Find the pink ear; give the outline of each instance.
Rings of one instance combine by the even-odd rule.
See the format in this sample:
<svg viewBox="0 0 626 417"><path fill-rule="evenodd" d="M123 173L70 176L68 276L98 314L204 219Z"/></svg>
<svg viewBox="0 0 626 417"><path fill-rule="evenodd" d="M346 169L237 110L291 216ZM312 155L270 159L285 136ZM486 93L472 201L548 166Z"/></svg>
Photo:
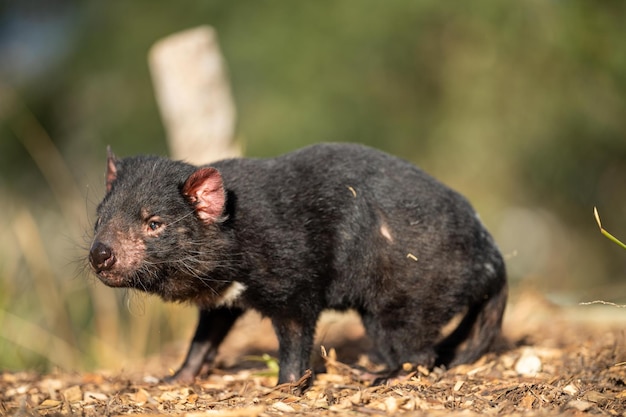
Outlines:
<svg viewBox="0 0 626 417"><path fill-rule="evenodd" d="M107 161L106 184L106 188L107 192L110 192L112 187L112 183L116 180L117 176L117 168L115 164L117 160L110 147L111 146L107 146Z"/></svg>
<svg viewBox="0 0 626 417"><path fill-rule="evenodd" d="M225 194L221 174L214 168L209 167L196 170L186 181L183 187L182 193L194 204L198 217L206 223L210 223L215 221L222 215L225 203Z"/></svg>

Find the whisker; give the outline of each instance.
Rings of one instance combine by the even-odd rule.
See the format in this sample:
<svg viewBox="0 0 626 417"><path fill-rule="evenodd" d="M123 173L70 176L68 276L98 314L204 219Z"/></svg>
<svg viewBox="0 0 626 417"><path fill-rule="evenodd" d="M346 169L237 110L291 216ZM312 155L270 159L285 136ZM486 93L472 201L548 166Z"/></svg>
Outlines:
<svg viewBox="0 0 626 417"><path fill-rule="evenodd" d="M176 219L169 224L175 224L194 214L195 212L196 211L192 210L187 213L183 215L177 219Z"/></svg>

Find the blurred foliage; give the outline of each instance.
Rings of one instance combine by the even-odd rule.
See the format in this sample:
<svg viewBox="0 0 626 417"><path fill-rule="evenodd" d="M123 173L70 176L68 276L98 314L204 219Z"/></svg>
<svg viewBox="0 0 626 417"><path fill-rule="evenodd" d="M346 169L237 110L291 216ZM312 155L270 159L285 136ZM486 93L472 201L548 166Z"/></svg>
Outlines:
<svg viewBox="0 0 626 417"><path fill-rule="evenodd" d="M140 315L123 304L129 295L100 286L82 270L94 207L102 196L105 147L109 143L118 155L168 152L154 97L145 55L154 41L177 31L204 24L215 26L228 65L238 111L238 134L249 156L271 156L319 141L349 141L366 143L413 161L469 197L505 252L512 279L555 293L583 293L578 298L623 298L626 260L619 248L598 237L591 213L596 204L613 230L626 230L626 195L623 184L626 172L626 2L615 0L605 1L443 2L434 0L277 2L197 0L181 2L124 1L88 2L28 0L0 4L0 49L13 35L25 45L37 45L32 63L19 67L19 55L4 53L0 63L0 227L0 324L0 366L113 366L122 354L132 358L157 350L172 338L188 337L195 319L193 313L139 297ZM8 334L6 329L24 328L24 323L35 327L21 335ZM16 36L15 24L29 20L35 23ZM58 24L58 31L44 32L46 18ZM46 352L50 345L66 353L56 359Z"/></svg>

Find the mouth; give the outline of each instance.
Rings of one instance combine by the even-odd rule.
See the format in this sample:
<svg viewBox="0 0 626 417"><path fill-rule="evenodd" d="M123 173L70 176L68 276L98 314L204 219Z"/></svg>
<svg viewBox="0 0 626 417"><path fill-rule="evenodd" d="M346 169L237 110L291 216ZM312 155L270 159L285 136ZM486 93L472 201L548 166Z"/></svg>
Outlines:
<svg viewBox="0 0 626 417"><path fill-rule="evenodd" d="M125 277L118 275L107 273L105 270L100 272L96 272L97 277L99 278L101 282L110 287L128 287L128 281Z"/></svg>

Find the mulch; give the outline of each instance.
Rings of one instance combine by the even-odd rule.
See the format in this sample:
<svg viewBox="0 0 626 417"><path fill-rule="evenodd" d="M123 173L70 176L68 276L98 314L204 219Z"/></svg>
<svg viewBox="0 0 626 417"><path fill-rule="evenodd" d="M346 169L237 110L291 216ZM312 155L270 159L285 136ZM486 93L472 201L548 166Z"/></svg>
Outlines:
<svg viewBox="0 0 626 417"><path fill-rule="evenodd" d="M42 375L34 372L0 373L0 415L19 416L78 416L173 415L190 417L203 416L326 416L343 415L366 416L387 415L428 416L447 415L575 415L588 414L626 416L626 311L608 306L573 306L566 308L553 305L540 296L529 293L517 299L507 312L504 328L512 346L503 353L487 355L476 363L445 369L406 368L404 374L381 385L372 386L370 377L376 369L363 354L356 363L346 364L332 347L321 356L326 370L317 374L313 386L300 395L293 394L293 386L275 387L276 378L274 370L245 365L245 360L235 361L235 366L218 369L189 386L168 385L160 382L163 370L154 368L148 361L133 372L58 372Z"/></svg>

